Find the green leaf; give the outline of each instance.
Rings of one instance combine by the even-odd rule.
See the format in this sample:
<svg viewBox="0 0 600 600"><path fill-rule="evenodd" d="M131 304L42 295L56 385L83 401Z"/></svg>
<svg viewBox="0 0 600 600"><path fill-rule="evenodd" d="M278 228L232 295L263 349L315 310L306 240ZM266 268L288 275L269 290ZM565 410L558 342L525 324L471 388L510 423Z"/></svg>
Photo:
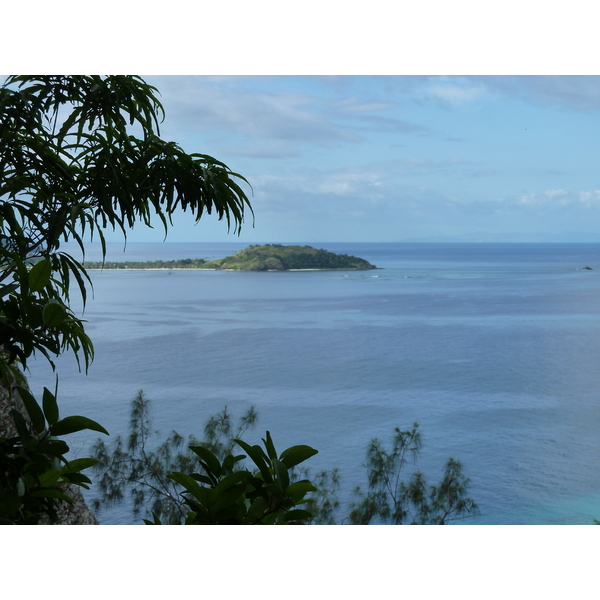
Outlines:
<svg viewBox="0 0 600 600"><path fill-rule="evenodd" d="M78 485L86 489L90 489L89 485L86 485L92 483L90 479L87 476L80 473L68 473L61 476L61 478L69 483L73 484Z"/></svg>
<svg viewBox="0 0 600 600"><path fill-rule="evenodd" d="M262 440L265 446L268 455L271 460L277 459L277 455L271 436L269 430L266 433L266 440L263 438Z"/></svg>
<svg viewBox="0 0 600 600"><path fill-rule="evenodd" d="M78 459L71 460L65 465L64 465L61 471L62 474L77 473L83 470L91 467L97 464L99 460L92 458L82 458Z"/></svg>
<svg viewBox="0 0 600 600"><path fill-rule="evenodd" d="M219 461L215 455L211 451L204 447L200 446L190 446L189 448L201 458L206 464L209 469L218 479L221 475L222 469Z"/></svg>
<svg viewBox="0 0 600 600"><path fill-rule="evenodd" d="M275 524L280 513L276 512L266 512L256 523L256 524L265 525L270 525Z"/></svg>
<svg viewBox="0 0 600 600"><path fill-rule="evenodd" d="M61 474L59 470L51 469L42 474L39 479L39 485L43 487L47 487L52 486L57 483Z"/></svg>
<svg viewBox="0 0 600 600"><path fill-rule="evenodd" d="M153 517L153 521L150 521L146 519L142 519L146 525L162 525L162 523L158 516L153 511L152 515Z"/></svg>
<svg viewBox="0 0 600 600"><path fill-rule="evenodd" d="M239 455L235 456L231 455L226 456L222 464L222 468L224 472L229 472L233 471L234 466L236 462L242 460L247 456L243 455Z"/></svg>
<svg viewBox="0 0 600 600"><path fill-rule="evenodd" d="M33 438L30 433L29 433L25 419L21 413L15 409L11 409L10 413L12 416L16 426L19 437L23 443L25 443Z"/></svg>
<svg viewBox="0 0 600 600"><path fill-rule="evenodd" d="M211 487L213 487L215 482L208 477L204 475L194 473L190 475L195 479L195 480L205 484Z"/></svg>
<svg viewBox="0 0 600 600"><path fill-rule="evenodd" d="M48 327L58 327L66 320L66 309L62 303L55 299L50 299L45 306L42 313L44 322Z"/></svg>
<svg viewBox="0 0 600 600"><path fill-rule="evenodd" d="M204 505L209 505L213 503L216 498L211 489L199 486L197 482L189 475L179 472L174 472L168 475L168 478L180 484L191 494Z"/></svg>
<svg viewBox="0 0 600 600"><path fill-rule="evenodd" d="M27 389L17 385L17 389L21 398L22 399L28 414L36 433L40 434L45 428L45 419L41 408L31 393Z"/></svg>
<svg viewBox="0 0 600 600"><path fill-rule="evenodd" d="M309 521L313 518L313 514L310 511L302 509L294 509L285 513L282 518L283 522L298 521Z"/></svg>
<svg viewBox="0 0 600 600"><path fill-rule="evenodd" d="M318 453L318 451L306 445L296 445L282 452L280 459L285 465L289 469L297 465Z"/></svg>
<svg viewBox="0 0 600 600"><path fill-rule="evenodd" d="M266 456L261 448L257 445L251 446L242 440L236 439L235 442L243 448L258 467L265 482L272 483L273 479L266 461Z"/></svg>
<svg viewBox="0 0 600 600"><path fill-rule="evenodd" d="M272 462L275 472L277 476L277 482L280 488L284 491L288 488L290 481L288 471L284 463L276 459L273 459Z"/></svg>
<svg viewBox="0 0 600 600"><path fill-rule="evenodd" d="M0 298L1 298L15 291L20 287L17 283L12 283L12 284L0 286Z"/></svg>
<svg viewBox="0 0 600 600"><path fill-rule="evenodd" d="M245 485L240 483L229 486L226 490L219 491L216 496L214 504L211 507L211 511L220 511L224 509L229 508L237 503L241 504L244 499L244 495Z"/></svg>
<svg viewBox="0 0 600 600"><path fill-rule="evenodd" d="M62 500L67 502L71 504L75 504L75 501L63 492L57 489L45 489L43 490L37 490L29 494L31 498L32 497L53 498Z"/></svg>
<svg viewBox="0 0 600 600"><path fill-rule="evenodd" d="M51 428L52 435L57 435L55 436L64 435L86 429L95 431L109 435L109 433L98 423L86 417L80 416L69 416L55 423Z"/></svg>
<svg viewBox="0 0 600 600"><path fill-rule="evenodd" d="M304 480L293 483L287 487L286 493L290 496L294 497L294 502L296 503L303 498L306 493L318 491L317 489L311 482Z"/></svg>
<svg viewBox="0 0 600 600"><path fill-rule="evenodd" d="M246 521L248 524L252 524L258 521L262 516L267 509L268 511L268 505L266 501L263 497L257 497L251 504L247 512Z"/></svg>
<svg viewBox="0 0 600 600"><path fill-rule="evenodd" d="M29 274L28 281L29 279L29 287L31 292L38 292L44 289L50 281L51 273L51 262L47 259L43 259L34 265Z"/></svg>
<svg viewBox="0 0 600 600"><path fill-rule="evenodd" d="M67 453L69 452L69 447L67 443L62 440L54 439L47 439L41 442L40 442L37 448L39 452L48 455L61 458Z"/></svg>
<svg viewBox="0 0 600 600"><path fill-rule="evenodd" d="M242 482L246 483L245 482L253 476L247 471L238 471L228 475L222 479L219 483L214 489L215 493L221 494L229 488L237 485Z"/></svg>
<svg viewBox="0 0 600 600"><path fill-rule="evenodd" d="M58 422L59 416L59 411L55 395L54 395L46 388L44 388L43 395L43 406L44 414L50 426L51 426Z"/></svg>

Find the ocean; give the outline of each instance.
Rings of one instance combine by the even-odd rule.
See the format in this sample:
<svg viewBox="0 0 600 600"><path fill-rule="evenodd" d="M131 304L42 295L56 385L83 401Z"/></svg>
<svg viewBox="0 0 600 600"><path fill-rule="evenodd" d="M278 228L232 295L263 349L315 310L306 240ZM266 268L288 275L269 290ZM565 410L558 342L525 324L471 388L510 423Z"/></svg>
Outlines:
<svg viewBox="0 0 600 600"><path fill-rule="evenodd" d="M405 430L418 421L423 443L417 467L431 484L439 482L448 457L459 460L471 481L470 496L478 503L480 514L460 524L592 524L600 515L600 244L524 244L310 243L315 247L362 257L379 267L374 271L238 272L200 271L90 271L94 287L83 316L97 353L88 375L78 372L74 358L66 354L57 361L61 415L81 414L99 421L114 435L126 435L130 400L142 388L153 405L154 427L165 438L172 430L201 437L206 420L225 406L237 417L254 404L259 414L258 426L244 437L254 444L269 430L279 451L294 444L309 444L320 452L307 463L312 472L338 467L341 475L340 501L346 506L356 486L366 487L365 448L374 436L388 444L395 426ZM166 260L186 258L221 258L247 246L236 241L229 243L149 244L109 245L108 260ZM31 365L30 384L36 395L46 386L53 389L55 376L41 358ZM125 505L98 513L102 524L136 523ZM83 456L98 433L71 435L74 455ZM88 250L87 260L99 259L97 244Z"/></svg>

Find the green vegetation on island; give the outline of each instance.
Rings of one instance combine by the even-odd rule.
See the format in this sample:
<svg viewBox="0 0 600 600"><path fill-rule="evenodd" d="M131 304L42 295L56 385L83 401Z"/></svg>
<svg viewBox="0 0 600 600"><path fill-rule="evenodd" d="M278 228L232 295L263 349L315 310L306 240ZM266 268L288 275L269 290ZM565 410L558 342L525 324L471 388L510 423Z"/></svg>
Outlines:
<svg viewBox="0 0 600 600"><path fill-rule="evenodd" d="M104 269L112 270L121 269L196 269L203 268L207 261L204 259L195 259L185 258L187 259L164 261L160 260L154 261L128 261L120 262L114 261L96 262L86 261L85 266L86 270Z"/></svg>
<svg viewBox="0 0 600 600"><path fill-rule="evenodd" d="M85 266L89 269L213 269L221 270L254 271L319 270L354 269L361 270L377 268L364 259L344 254L340 255L328 251L307 246L272 244L266 245L253 245L231 256L211 261L200 259L189 259L166 261L134 262L87 262Z"/></svg>
<svg viewBox="0 0 600 600"><path fill-rule="evenodd" d="M336 254L328 251L307 246L272 244L265 245L253 245L229 257L205 263L204 268L250 271L277 271L303 269L322 269L326 270L337 269L372 269L377 268L364 259L352 256Z"/></svg>

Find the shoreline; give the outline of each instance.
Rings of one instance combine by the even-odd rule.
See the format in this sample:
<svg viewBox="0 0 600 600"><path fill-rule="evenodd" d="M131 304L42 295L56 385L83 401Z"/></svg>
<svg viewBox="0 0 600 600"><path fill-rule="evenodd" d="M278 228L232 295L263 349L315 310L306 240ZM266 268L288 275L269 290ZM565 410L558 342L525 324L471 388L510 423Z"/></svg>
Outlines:
<svg viewBox="0 0 600 600"><path fill-rule="evenodd" d="M140 268L135 268L86 268L86 271L114 271L118 272L133 271L217 271L240 272L254 272L258 273L263 272L291 272L314 271L362 271L375 270L373 269L362 269L349 267L347 268L333 268L329 269L325 268L288 269L278 270L274 269L270 270L259 270L229 269L205 268L194 267L186 268L175 267L171 268L160 267Z"/></svg>
<svg viewBox="0 0 600 600"><path fill-rule="evenodd" d="M200 271L219 270L214 268L199 268L195 267L185 268L176 267L170 268L163 267L135 268L86 268L86 271L153 271Z"/></svg>

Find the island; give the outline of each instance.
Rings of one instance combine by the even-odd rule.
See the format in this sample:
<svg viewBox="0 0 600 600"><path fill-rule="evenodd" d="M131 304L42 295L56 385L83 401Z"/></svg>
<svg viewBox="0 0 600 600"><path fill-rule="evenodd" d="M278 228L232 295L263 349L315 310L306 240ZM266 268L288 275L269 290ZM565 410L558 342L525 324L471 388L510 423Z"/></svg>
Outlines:
<svg viewBox="0 0 600 600"><path fill-rule="evenodd" d="M264 245L253 245L231 256L211 261L203 259L187 259L167 261L123 262L86 262L84 266L87 270L104 269L164 269L168 270L183 269L250 271L293 271L316 270L365 270L378 268L366 260L345 254L337 254L321 249L316 249L310 246L271 244Z"/></svg>

